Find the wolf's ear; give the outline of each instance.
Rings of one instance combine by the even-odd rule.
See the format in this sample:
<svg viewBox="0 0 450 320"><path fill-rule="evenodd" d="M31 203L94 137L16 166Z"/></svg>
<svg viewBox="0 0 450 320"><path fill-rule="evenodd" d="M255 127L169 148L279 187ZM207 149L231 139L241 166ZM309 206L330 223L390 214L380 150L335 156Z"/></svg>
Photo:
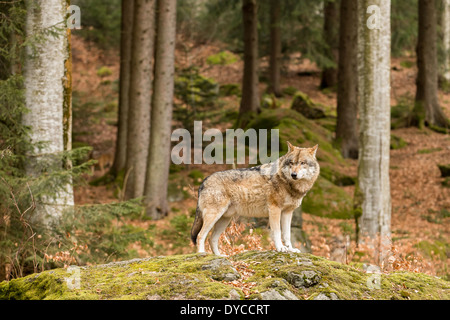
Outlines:
<svg viewBox="0 0 450 320"><path fill-rule="evenodd" d="M290 152L294 150L294 146L288 141L287 142L288 148L288 152Z"/></svg>
<svg viewBox="0 0 450 320"><path fill-rule="evenodd" d="M314 147L310 148L310 153L314 156L316 156L316 153L318 149L318 145L317 143Z"/></svg>

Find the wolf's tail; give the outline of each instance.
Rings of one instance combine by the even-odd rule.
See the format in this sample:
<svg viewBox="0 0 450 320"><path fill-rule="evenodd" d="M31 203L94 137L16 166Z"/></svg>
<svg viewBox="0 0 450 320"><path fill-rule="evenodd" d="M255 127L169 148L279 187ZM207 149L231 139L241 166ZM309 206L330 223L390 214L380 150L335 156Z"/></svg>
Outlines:
<svg viewBox="0 0 450 320"><path fill-rule="evenodd" d="M197 243L197 236L201 229L203 225L203 220L202 213L198 206L197 206L195 219L191 230L191 239L194 245L198 244Z"/></svg>

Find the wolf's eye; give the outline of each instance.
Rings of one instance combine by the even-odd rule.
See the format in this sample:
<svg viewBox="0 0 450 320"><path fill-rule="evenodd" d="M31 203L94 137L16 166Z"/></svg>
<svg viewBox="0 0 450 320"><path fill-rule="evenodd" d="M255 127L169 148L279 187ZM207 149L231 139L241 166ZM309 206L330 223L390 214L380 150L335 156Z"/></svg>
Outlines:
<svg viewBox="0 0 450 320"><path fill-rule="evenodd" d="M291 161L290 159L286 161L286 165L291 165L292 163L292 159Z"/></svg>
<svg viewBox="0 0 450 320"><path fill-rule="evenodd" d="M306 161L302 161L301 164L302 165L306 165Z"/></svg>

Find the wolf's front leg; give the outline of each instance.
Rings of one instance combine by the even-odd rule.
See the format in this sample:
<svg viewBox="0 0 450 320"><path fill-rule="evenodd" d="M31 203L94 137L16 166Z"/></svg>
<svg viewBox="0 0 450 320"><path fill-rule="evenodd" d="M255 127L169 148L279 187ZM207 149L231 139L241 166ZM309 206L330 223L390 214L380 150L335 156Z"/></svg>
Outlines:
<svg viewBox="0 0 450 320"><path fill-rule="evenodd" d="M300 251L292 246L291 239L291 223L292 219L293 211L289 211L291 212L285 212L281 213L281 233L284 244L290 252L295 252L299 253Z"/></svg>
<svg viewBox="0 0 450 320"><path fill-rule="evenodd" d="M281 210L277 207L273 206L269 208L269 223L271 230L272 238L274 242L276 250L280 252L286 252L288 251L288 247L284 246L281 240L281 228L280 224L281 214Z"/></svg>

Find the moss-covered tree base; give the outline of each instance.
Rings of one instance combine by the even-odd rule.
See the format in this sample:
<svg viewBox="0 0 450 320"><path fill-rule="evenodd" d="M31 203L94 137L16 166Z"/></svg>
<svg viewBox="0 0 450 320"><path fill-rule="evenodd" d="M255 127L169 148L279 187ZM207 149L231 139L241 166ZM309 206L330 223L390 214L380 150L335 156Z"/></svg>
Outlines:
<svg viewBox="0 0 450 320"><path fill-rule="evenodd" d="M334 262L308 254L279 253L272 251L250 251L226 258L210 255L194 254L147 258L80 268L79 288L76 289L75 273L70 273L65 269L56 269L5 282L0 283L0 299L245 299L417 299L450 299L450 282L438 278L418 273L398 272L387 274L367 273L355 267ZM75 287L70 290L70 283Z"/></svg>

